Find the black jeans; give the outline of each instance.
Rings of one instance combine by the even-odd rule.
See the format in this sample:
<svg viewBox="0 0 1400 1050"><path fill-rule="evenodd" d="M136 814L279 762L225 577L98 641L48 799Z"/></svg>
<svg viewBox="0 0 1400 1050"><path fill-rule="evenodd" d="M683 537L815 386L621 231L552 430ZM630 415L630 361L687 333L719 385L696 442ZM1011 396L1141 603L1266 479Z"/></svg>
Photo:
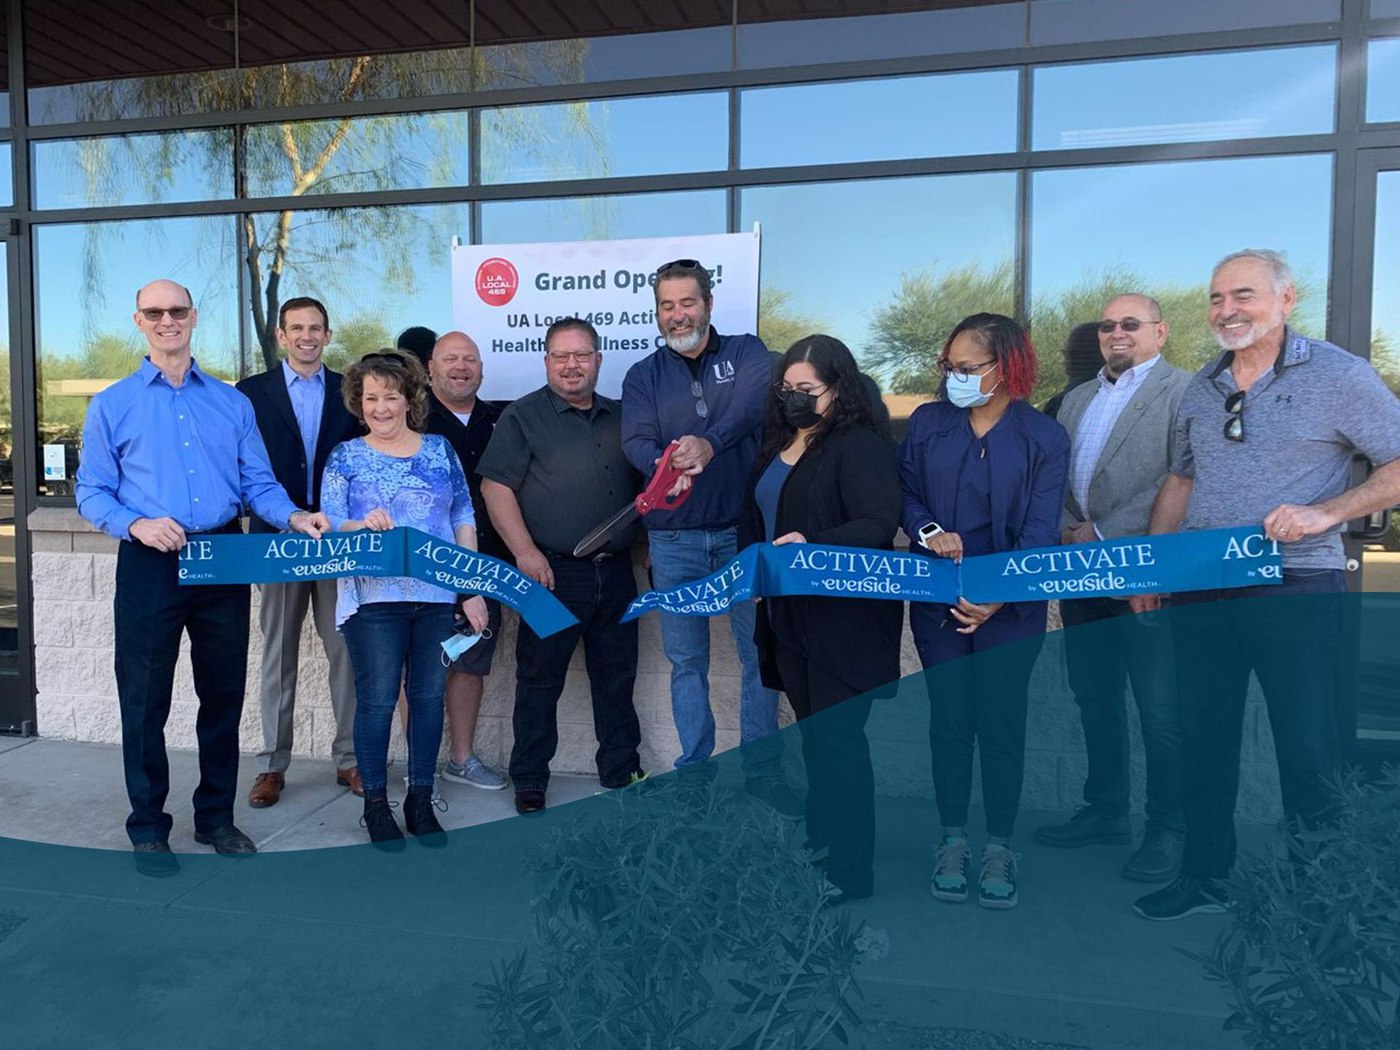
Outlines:
<svg viewBox="0 0 1400 1050"><path fill-rule="evenodd" d="M1133 616L1126 601L1110 598L1086 598L1060 602L1068 678L1081 714L1088 765L1083 797L1090 808L1110 821L1128 819L1130 808L1130 745L1125 688L1130 680L1140 720L1144 749L1147 825L1184 833L1181 794L1181 745L1170 620L1165 612Z"/></svg>
<svg viewBox="0 0 1400 1050"><path fill-rule="evenodd" d="M163 733L171 708L173 682L182 631L188 630L195 691L198 698L196 729L201 780L193 795L194 829L205 833L232 823L239 761L239 724L245 693L249 631L250 589L247 585L179 586L177 553L160 552L132 540L119 544L114 605L115 625L115 669L122 725L124 773L131 809L126 825L132 844L167 839L173 822L163 808L169 792L169 768Z"/></svg>
<svg viewBox="0 0 1400 1050"><path fill-rule="evenodd" d="M638 657L638 623L618 623L637 592L630 559L624 554L595 561L548 554L555 581L554 595L580 622L543 639L521 621L516 644L516 698L513 718L514 742L508 770L517 790L546 790L550 764L558 745L557 711L571 657L581 638L584 645L585 665L590 684L595 732L598 743L596 760L599 778L604 787L624 787L641 768L638 753L640 730L633 697Z"/></svg>
<svg viewBox="0 0 1400 1050"><path fill-rule="evenodd" d="M851 688L814 668L803 653L778 642L775 648L776 666L798 722L809 787L806 799L806 829L811 850L828 850L823 866L830 881L840 889L857 897L871 894L874 886L875 809L873 771L865 728L873 703L868 695L856 696Z"/></svg>
<svg viewBox="0 0 1400 1050"><path fill-rule="evenodd" d="M1323 820L1334 802L1324 782L1336 773L1341 757L1336 709L1339 693L1340 605L1324 596L1346 591L1342 570L1285 570L1283 585L1187 593L1174 597L1177 678L1183 750L1183 801L1187 832L1182 874L1197 878L1227 877L1236 857L1234 817L1238 793L1244 709L1251 670L1257 676L1268 710L1277 759L1285 819L1310 826Z"/></svg>

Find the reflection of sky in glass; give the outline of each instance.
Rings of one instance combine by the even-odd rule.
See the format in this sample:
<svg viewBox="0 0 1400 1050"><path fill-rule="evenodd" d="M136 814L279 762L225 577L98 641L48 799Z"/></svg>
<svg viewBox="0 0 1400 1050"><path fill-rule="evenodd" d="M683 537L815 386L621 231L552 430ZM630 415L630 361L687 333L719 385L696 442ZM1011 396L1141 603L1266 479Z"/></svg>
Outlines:
<svg viewBox="0 0 1400 1050"><path fill-rule="evenodd" d="M1033 72L1033 149L1085 148L1162 142L1222 140L1331 131L1333 127L1337 49L1331 44L1283 49L1230 52L1042 67Z"/></svg>
<svg viewBox="0 0 1400 1050"><path fill-rule="evenodd" d="M1341 18L1342 0L1031 0L1030 43L1036 45L1133 38L1138 39L1182 33L1196 33L1336 21Z"/></svg>
<svg viewBox="0 0 1400 1050"><path fill-rule="evenodd" d="M37 208L67 208L154 203L165 203L232 198L234 190L232 129L216 129L67 140L40 140L32 143L33 194Z"/></svg>
<svg viewBox="0 0 1400 1050"><path fill-rule="evenodd" d="M232 217L183 217L81 225L67 224L34 228L37 341L41 356L76 356L87 339L108 335L134 339L133 345L146 346L133 321L136 291L150 281L169 277L190 288L199 311L195 348L198 357L231 368L237 360L237 289L238 258ZM144 348L132 356L133 371Z"/></svg>
<svg viewBox="0 0 1400 1050"><path fill-rule="evenodd" d="M726 170L728 166L728 96L721 92L501 108L482 112L482 178L486 184Z"/></svg>
<svg viewBox="0 0 1400 1050"><path fill-rule="evenodd" d="M812 319L815 325L845 341L858 355L869 342L870 314L896 295L902 275L925 271L939 273L971 263L988 270L1013 257L1015 178L1010 172L755 188L741 192L741 228L762 223L762 287L790 293L789 309Z"/></svg>
<svg viewBox="0 0 1400 1050"><path fill-rule="evenodd" d="M1097 276L1116 267L1128 268L1153 285L1205 286L1213 263L1228 253L1247 247L1270 247L1284 252L1299 278L1309 283L1313 293L1300 308L1320 331L1328 270L1332 164L1329 156L1310 156L1149 164L1038 172L1033 176L1030 288L1033 298L1056 294L1083 278Z"/></svg>
<svg viewBox="0 0 1400 1050"><path fill-rule="evenodd" d="M9 207L13 205L12 165L12 144L4 141L0 146L0 206Z"/></svg>
<svg viewBox="0 0 1400 1050"><path fill-rule="evenodd" d="M1375 258L1372 307L1373 318L1372 329L1384 329L1390 337L1393 349L1400 354L1400 243L1395 235L1400 229L1400 171L1388 171L1379 173L1377 188Z"/></svg>
<svg viewBox="0 0 1400 1050"><path fill-rule="evenodd" d="M1370 15L1375 18L1400 17L1400 0L1370 0Z"/></svg>
<svg viewBox="0 0 1400 1050"><path fill-rule="evenodd" d="M257 125L246 129L245 144L248 195L253 197L300 193L338 193L464 185L468 182L468 117L465 111L454 111L429 114L407 114L289 124L293 147L287 147L283 124ZM315 180L298 187L294 179L294 156L302 174L319 166L324 155L325 164Z"/></svg>
<svg viewBox="0 0 1400 1050"><path fill-rule="evenodd" d="M722 189L684 192L485 203L481 208L482 243L516 243L605 239L626 239L726 232L726 200Z"/></svg>
<svg viewBox="0 0 1400 1050"><path fill-rule="evenodd" d="M1015 150L1019 76L1015 69L961 74L885 78L863 81L748 89L742 94L741 168L898 159L910 157L1008 152Z"/></svg>
<svg viewBox="0 0 1400 1050"><path fill-rule="evenodd" d="M1400 121L1400 38L1388 38L1371 41L1368 47L1368 66L1366 120L1370 122Z"/></svg>

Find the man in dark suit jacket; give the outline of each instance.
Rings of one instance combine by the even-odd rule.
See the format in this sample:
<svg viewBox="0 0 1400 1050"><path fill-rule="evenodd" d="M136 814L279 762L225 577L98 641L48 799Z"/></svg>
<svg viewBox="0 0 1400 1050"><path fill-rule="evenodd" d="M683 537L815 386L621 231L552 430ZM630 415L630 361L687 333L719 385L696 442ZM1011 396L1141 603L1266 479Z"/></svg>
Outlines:
<svg viewBox="0 0 1400 1050"><path fill-rule="evenodd" d="M509 561L509 551L493 527L481 496L481 480L476 471L502 410L476 397L484 375L478 346L467 334L454 330L437 339L427 363L431 384L426 432L444 436L456 451L466 476L476 514L479 552ZM490 635L455 660L448 672L445 697L448 718L450 755L441 775L446 780L488 790L500 790L506 786L506 778L483 762L474 752L475 730L484 691L484 677L490 670L501 623L500 603L487 599Z"/></svg>
<svg viewBox="0 0 1400 1050"><path fill-rule="evenodd" d="M1132 615L1127 601L1113 598L1084 598L1060 602L1068 678L1081 713L1088 763L1083 807L1069 823L1039 828L1035 837L1043 844L1062 847L1131 843L1129 730L1124 689L1129 680L1139 713L1145 754L1146 824L1141 845L1123 865L1122 876L1136 881L1167 882L1174 878L1181 862L1185 827L1182 811L1181 756L1170 626L1157 617ZM1073 544L1147 534L1152 503L1169 467L1174 419L1191 376L1160 357L1169 332L1159 304L1147 295L1123 294L1106 304L1097 327L1103 366L1097 378L1068 392L1058 415L1072 440L1071 478L1062 519L1062 542Z"/></svg>
<svg viewBox="0 0 1400 1050"><path fill-rule="evenodd" d="M338 443L358 436L362 429L343 404L340 375L324 366L321 358L332 336L326 308L316 299L301 297L288 300L281 307L277 337L287 357L269 371L243 379L236 387L250 399L276 478L301 509L319 510L321 477L328 455ZM249 805L260 809L278 802L290 760L301 629L309 604L329 662L329 691L336 729L332 747L337 783L361 795L353 742L355 698L353 673L345 643L335 627L336 580L261 585L260 625L263 639L261 694L263 745L258 757L260 770L249 793ZM277 531L254 515L250 522L250 532Z"/></svg>

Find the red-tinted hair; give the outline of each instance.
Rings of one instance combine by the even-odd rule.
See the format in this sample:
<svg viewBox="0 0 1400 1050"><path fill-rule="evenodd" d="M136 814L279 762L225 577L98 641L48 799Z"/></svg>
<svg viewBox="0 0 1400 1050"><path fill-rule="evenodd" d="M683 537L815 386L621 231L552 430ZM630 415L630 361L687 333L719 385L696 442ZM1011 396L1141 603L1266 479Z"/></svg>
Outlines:
<svg viewBox="0 0 1400 1050"><path fill-rule="evenodd" d="M945 343L940 360L946 362L951 344L960 334L969 333L997 360L1002 386L1013 399L1026 399L1035 387L1038 364L1034 349L1026 331L1012 318L994 313L979 313L967 317L956 326Z"/></svg>

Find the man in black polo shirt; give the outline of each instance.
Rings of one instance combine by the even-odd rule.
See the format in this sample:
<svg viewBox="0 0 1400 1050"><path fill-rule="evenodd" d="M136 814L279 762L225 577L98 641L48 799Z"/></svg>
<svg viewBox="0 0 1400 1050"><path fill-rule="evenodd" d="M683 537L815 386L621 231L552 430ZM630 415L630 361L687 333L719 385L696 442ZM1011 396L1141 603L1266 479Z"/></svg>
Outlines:
<svg viewBox="0 0 1400 1050"><path fill-rule="evenodd" d="M427 366L431 384L426 431L444 436L455 450L463 468L477 515L479 551L494 558L509 558L509 554L485 514L477 468L502 410L476 397L484 376L478 346L466 333L455 331L444 334L434 344ZM474 737L484 690L484 678L490 671L501 620L500 603L486 598L489 635L456 659L448 670L445 695L449 732L449 759L440 773L444 780L488 790L501 790L507 785L504 777L479 759L474 750Z"/></svg>
<svg viewBox="0 0 1400 1050"><path fill-rule="evenodd" d="M633 700L638 654L638 624L618 622L637 592L629 552L636 528L613 538L600 553L580 560L568 554L588 532L636 494L641 481L621 451L621 404L594 392L602 359L594 326L574 317L554 322L545 335L546 386L515 401L502 414L478 468L483 496L495 529L511 550L519 569L552 590L580 623L542 640L522 621L516 647L517 680L509 774L515 784L515 806L520 814L544 810L550 763L558 746L557 706L574 648L583 639L598 748L596 758L600 782L608 789L625 786L641 773L639 756L640 730Z"/></svg>

